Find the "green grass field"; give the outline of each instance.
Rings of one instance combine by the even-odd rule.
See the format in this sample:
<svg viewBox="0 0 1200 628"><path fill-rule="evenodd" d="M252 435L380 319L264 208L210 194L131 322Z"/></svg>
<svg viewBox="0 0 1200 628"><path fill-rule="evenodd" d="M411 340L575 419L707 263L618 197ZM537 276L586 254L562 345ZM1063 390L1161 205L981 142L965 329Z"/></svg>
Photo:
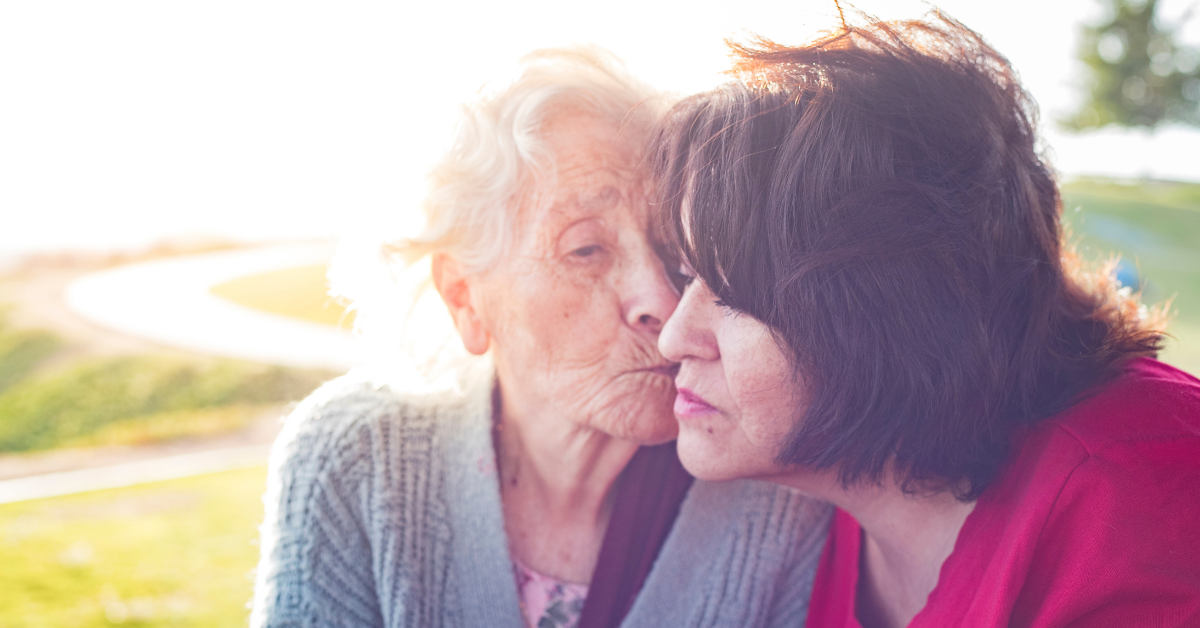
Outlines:
<svg viewBox="0 0 1200 628"><path fill-rule="evenodd" d="M14 382L0 391L0 453L42 450L56 447L107 444L134 444L228 431L242 427L262 407L301 399L332 374L226 360L192 360L147 355L94 359L69 365L53 372L36 374ZM0 371L4 371L4 356L0 355Z"/></svg>
<svg viewBox="0 0 1200 628"><path fill-rule="evenodd" d="M1089 260L1103 260L1116 253L1136 267L1143 282L1143 299L1149 303L1162 302L1169 299L1174 317L1168 330L1175 338L1168 340L1167 347L1161 358L1194 374L1200 374L1200 185L1162 182L1138 182L1124 183L1105 180L1078 180L1063 186L1064 216L1078 242L1078 250Z"/></svg>
<svg viewBox="0 0 1200 628"><path fill-rule="evenodd" d="M5 308L0 308L0 392L29 377L38 364L55 353L62 345L61 339L48 331L40 330L17 330L9 328L6 323L7 313Z"/></svg>
<svg viewBox="0 0 1200 628"><path fill-rule="evenodd" d="M266 473L263 467L79 495L0 505L0 626L7 628L82 628L107 626L234 627L246 625L253 586L251 571L257 562L257 525L262 521L261 495Z"/></svg>

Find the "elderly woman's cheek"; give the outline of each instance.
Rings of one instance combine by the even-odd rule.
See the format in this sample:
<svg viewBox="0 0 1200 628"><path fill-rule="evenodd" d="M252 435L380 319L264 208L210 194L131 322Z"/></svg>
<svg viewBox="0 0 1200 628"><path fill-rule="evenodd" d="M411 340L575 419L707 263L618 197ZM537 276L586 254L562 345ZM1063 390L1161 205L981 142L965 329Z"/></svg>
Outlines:
<svg viewBox="0 0 1200 628"><path fill-rule="evenodd" d="M607 284L603 275L590 268L575 268L576 272L558 273L551 281L551 286L541 298L535 299L534 324L539 326L565 356L573 354L574 361L586 364L598 361L611 351L622 324L619 300Z"/></svg>
<svg viewBox="0 0 1200 628"><path fill-rule="evenodd" d="M596 389L587 401L587 413L591 418L591 426L612 435L645 444L658 444L675 438L678 432L678 425L673 416L672 407L675 394L674 383L670 377L650 372L626 372L611 375L602 388Z"/></svg>

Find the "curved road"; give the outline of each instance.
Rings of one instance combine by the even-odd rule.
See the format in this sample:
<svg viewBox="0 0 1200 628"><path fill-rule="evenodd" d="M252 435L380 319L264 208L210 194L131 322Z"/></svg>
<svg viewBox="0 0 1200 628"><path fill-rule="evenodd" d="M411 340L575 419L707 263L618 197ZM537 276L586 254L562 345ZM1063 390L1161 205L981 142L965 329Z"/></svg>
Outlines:
<svg viewBox="0 0 1200 628"><path fill-rule="evenodd" d="M77 315L103 327L132 336L193 351L246 360L299 367L312 367L343 371L364 362L368 355L366 343L345 330L259 311L216 297L209 290L212 286L244 276L306 265L326 263L333 254L333 245L308 243L269 246L156 260L122 266L85 275L69 284L64 294L67 305Z"/></svg>

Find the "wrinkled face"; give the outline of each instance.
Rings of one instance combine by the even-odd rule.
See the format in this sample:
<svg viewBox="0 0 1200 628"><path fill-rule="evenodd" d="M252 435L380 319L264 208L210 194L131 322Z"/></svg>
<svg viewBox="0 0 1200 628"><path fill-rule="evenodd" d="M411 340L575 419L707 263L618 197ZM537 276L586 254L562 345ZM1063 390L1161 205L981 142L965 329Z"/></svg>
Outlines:
<svg viewBox="0 0 1200 628"><path fill-rule="evenodd" d="M680 427L677 449L682 463L696 477L708 480L725 480L739 478L777 479L782 473L794 474L796 470L786 470L774 461L796 417L802 413L807 400L803 387L796 382L788 359L767 326L751 316L721 305L702 280L693 279L685 290L681 302L664 328L659 344L664 356L681 363L676 382L679 392L673 408Z"/></svg>
<svg viewBox="0 0 1200 628"><path fill-rule="evenodd" d="M645 197L645 180L634 148L617 140L617 129L580 114L563 114L544 129L557 166L554 183L534 190L523 199L512 253L478 282L483 292L481 316L490 335L505 412L550 415L642 444L665 442L675 437L677 426L672 415L674 367L663 358L657 347L659 331L679 300L649 234L650 210Z"/></svg>

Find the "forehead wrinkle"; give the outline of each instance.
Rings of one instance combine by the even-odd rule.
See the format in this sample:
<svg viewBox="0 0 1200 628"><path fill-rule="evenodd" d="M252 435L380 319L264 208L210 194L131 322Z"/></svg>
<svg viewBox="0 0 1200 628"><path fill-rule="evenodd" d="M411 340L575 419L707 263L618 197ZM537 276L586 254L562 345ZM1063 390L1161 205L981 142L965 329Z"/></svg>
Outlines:
<svg viewBox="0 0 1200 628"><path fill-rule="evenodd" d="M643 193L639 183L640 170L637 161L625 153L623 144L602 141L556 147L556 165L544 179L532 185L525 197L517 222L520 230L516 237L525 244L519 246L525 256L543 257L554 245L559 234L568 227L583 218L600 217L623 204L634 205L637 195Z"/></svg>
<svg viewBox="0 0 1200 628"><path fill-rule="evenodd" d="M600 213L617 206L632 195L634 184L632 170L624 171L611 168L595 168L572 177L570 181L564 181L567 177L560 177L556 190L554 202L545 205L539 218L543 217L548 213L562 214L583 213L591 215Z"/></svg>

